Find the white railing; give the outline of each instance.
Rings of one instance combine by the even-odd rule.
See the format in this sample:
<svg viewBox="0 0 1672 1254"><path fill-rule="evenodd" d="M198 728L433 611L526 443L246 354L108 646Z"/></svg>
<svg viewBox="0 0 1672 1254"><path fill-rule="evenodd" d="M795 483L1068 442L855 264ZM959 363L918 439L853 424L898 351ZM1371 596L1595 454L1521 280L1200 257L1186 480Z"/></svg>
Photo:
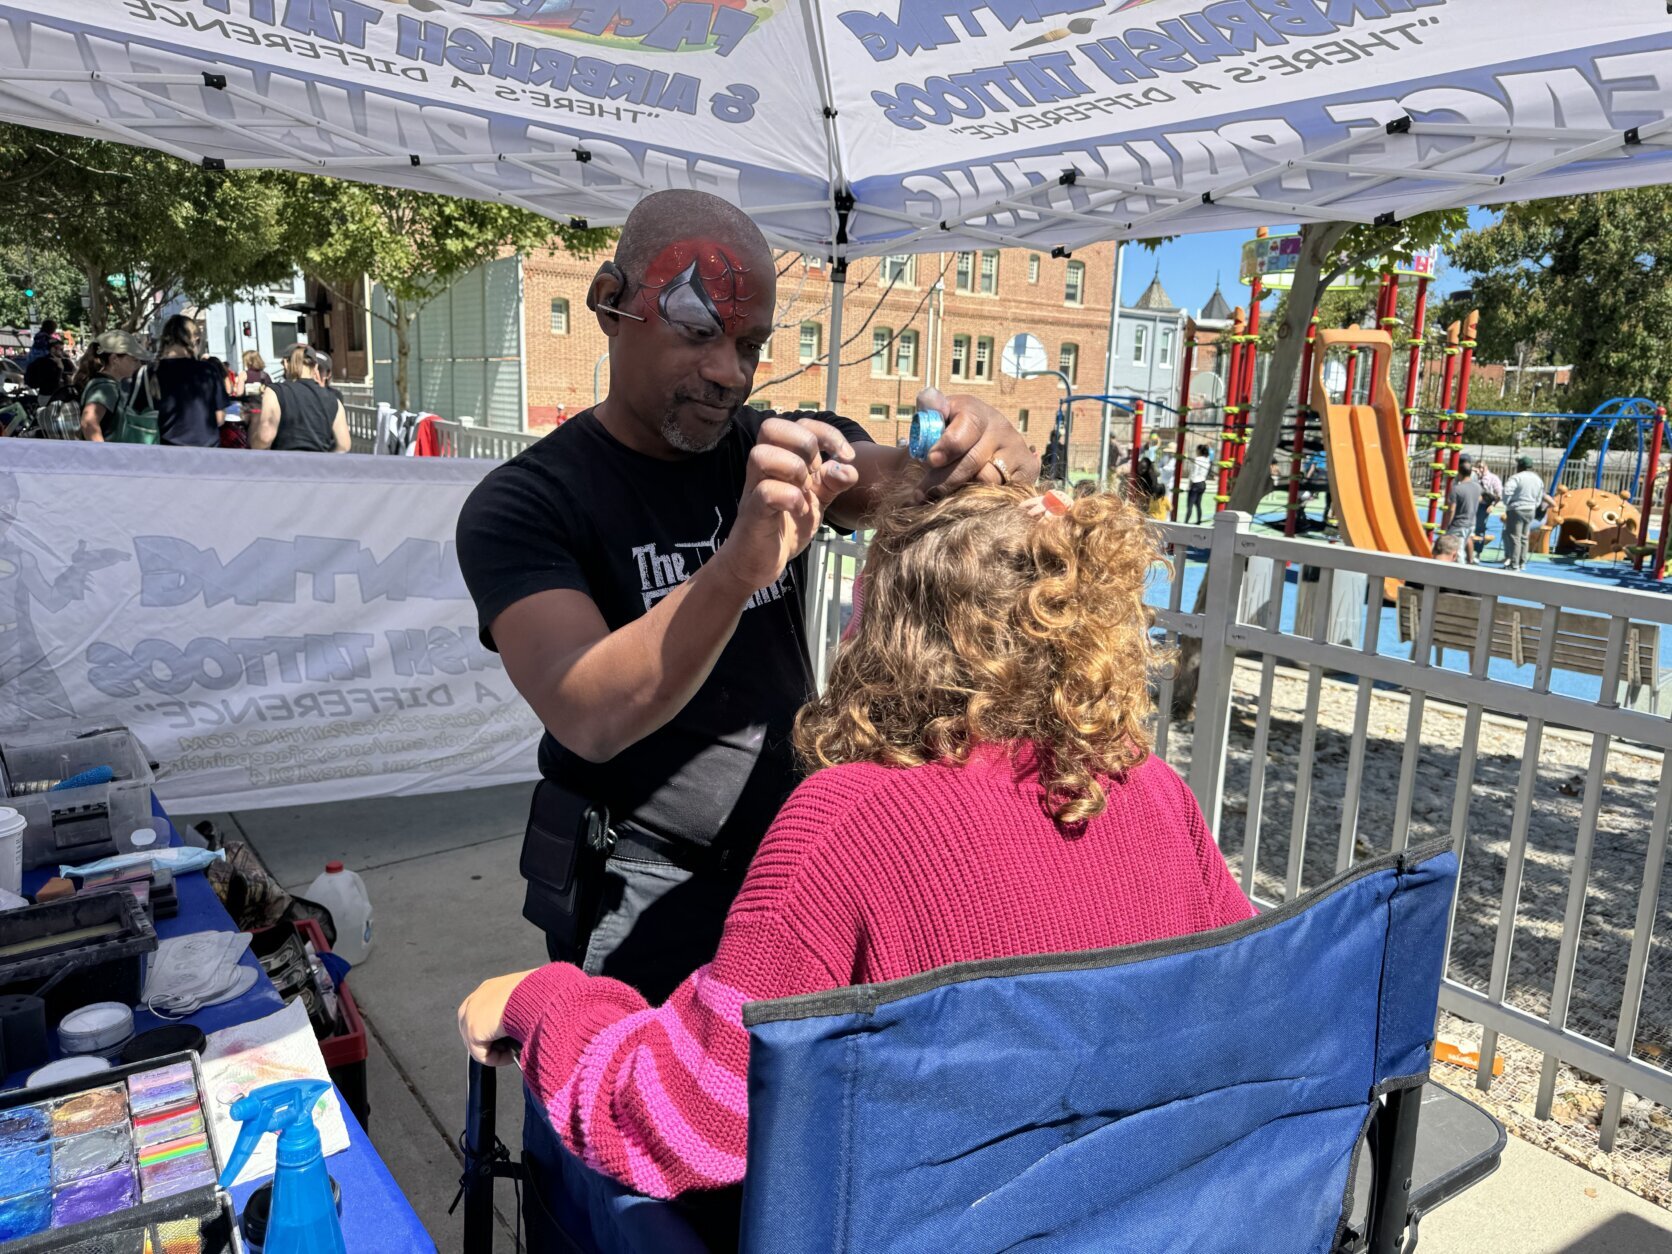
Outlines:
<svg viewBox="0 0 1672 1254"><path fill-rule="evenodd" d="M1173 576L1166 606L1155 610L1155 629L1173 645L1200 651L1194 714L1173 716L1180 667L1159 676L1156 751L1185 775L1244 889L1262 906L1292 898L1357 860L1437 837L1449 838L1463 866L1440 1005L1484 1029L1476 1084L1489 1087L1500 1033L1544 1054L1534 1114L1548 1119L1562 1062L1607 1082L1600 1146L1611 1150L1627 1089L1672 1108L1672 1076L1662 1042L1672 1039L1672 975L1654 930L1672 925L1660 896L1672 809L1672 773L1662 769L1672 736L1659 683L1659 638L1672 634L1672 598L1255 533L1245 516L1223 513L1207 528L1160 523ZM821 685L850 609L864 544L826 537L815 542L808 567L809 651ZM1401 646L1390 580L1421 584L1413 640ZM1651 655L1648 708L1627 708L1621 698L1644 681L1641 645ZM1474 606L1473 649L1458 645L1457 606ZM1515 622L1514 659L1501 658L1503 619ZM1448 640L1454 667L1440 664L1440 642ZM1281 595L1293 571L1296 596Z"/></svg>
<svg viewBox="0 0 1672 1254"><path fill-rule="evenodd" d="M507 460L543 437L537 434L495 430L448 420L438 420L437 427L440 443L440 455L445 456L502 461ZM370 454L376 441L378 426L378 412L376 406L344 405L352 441L352 452Z"/></svg>

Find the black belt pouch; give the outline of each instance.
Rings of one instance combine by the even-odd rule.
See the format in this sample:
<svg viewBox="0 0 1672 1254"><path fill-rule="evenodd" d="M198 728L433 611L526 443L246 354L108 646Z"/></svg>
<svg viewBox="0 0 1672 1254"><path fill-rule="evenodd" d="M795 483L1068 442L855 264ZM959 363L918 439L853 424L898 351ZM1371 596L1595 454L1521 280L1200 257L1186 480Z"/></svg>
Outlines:
<svg viewBox="0 0 1672 1254"><path fill-rule="evenodd" d="M536 785L520 858L520 872L527 882L523 916L565 947L578 950L595 922L588 907L595 898L588 874L602 861L602 855L589 848L589 839L600 844L608 828L608 811L568 789L544 779Z"/></svg>

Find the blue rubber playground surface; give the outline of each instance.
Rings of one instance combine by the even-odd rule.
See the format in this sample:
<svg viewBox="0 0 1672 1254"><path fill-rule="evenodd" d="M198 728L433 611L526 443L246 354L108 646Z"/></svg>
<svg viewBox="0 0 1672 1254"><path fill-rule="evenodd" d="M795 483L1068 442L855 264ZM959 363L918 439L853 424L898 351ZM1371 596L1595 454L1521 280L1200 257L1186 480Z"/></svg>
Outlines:
<svg viewBox="0 0 1672 1254"><path fill-rule="evenodd" d="M1657 583L1632 570L1630 563L1603 562L1534 555L1524 572L1529 576L1559 579L1606 587L1672 596L1672 579ZM1550 691L1591 702L1600 699L1601 679L1595 676L1557 669L1552 671ZM1377 652L1383 656L1411 660L1415 645L1399 641L1394 606L1384 605L1379 618ZM1492 658L1489 664L1489 679L1531 688L1535 677L1535 665L1516 666L1510 659ZM1206 550L1194 550L1184 572L1182 606L1188 610L1193 604L1206 570ZM1281 630L1294 632L1300 570L1291 564L1286 571ZM1496 517L1490 523L1489 543L1482 564L1491 569L1502 564L1501 525ZM1664 686L1672 686L1672 654L1672 628L1662 630L1659 662ZM1170 581L1163 574L1154 579L1145 597L1148 604L1163 607L1169 603ZM1469 668L1468 656L1459 650L1446 650L1440 666L1467 675ZM1660 701L1664 712L1668 697L1664 692ZM1261 521L1273 520L1262 514Z"/></svg>

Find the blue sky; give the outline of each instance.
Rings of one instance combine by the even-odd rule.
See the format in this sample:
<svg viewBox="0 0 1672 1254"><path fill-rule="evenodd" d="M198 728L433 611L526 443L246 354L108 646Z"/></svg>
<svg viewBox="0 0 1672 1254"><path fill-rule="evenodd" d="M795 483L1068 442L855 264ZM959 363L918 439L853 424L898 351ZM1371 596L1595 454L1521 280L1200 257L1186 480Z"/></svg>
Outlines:
<svg viewBox="0 0 1672 1254"><path fill-rule="evenodd" d="M1241 247L1253 234L1252 230L1185 235L1162 245L1156 253L1139 247L1128 248L1123 284L1123 303L1130 304L1140 296L1152 278L1159 259L1161 281L1174 302L1195 312L1209 300L1217 275L1222 283L1227 301L1233 306L1245 303L1247 290L1237 281ZM1441 274L1433 290L1439 296L1467 283L1468 276L1442 262ZM1493 220L1491 212L1481 209L1470 209L1470 226L1481 227ZM1295 229L1291 227L1273 227L1274 233Z"/></svg>

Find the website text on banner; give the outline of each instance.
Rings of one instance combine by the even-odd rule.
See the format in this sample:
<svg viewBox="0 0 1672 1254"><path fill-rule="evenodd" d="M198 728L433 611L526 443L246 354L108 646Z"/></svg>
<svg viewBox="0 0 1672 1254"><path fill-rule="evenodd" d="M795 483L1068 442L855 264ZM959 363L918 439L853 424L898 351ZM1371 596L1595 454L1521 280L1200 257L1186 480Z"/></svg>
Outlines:
<svg viewBox="0 0 1672 1254"><path fill-rule="evenodd" d="M161 459L148 448L9 440L0 480L0 626L0 711L0 736L49 718L106 720L130 726L160 763L158 793L176 812L280 806L376 795L413 795L532 779L539 725L506 677L498 657L481 647L451 538L460 505L492 462L448 459L314 458L297 453L232 458L219 451L177 449Z"/></svg>
<svg viewBox="0 0 1672 1254"><path fill-rule="evenodd" d="M280 166L513 203L611 226L646 192L674 186L711 191L755 213L774 243L845 256L1010 244L1073 249L1088 241L1333 218L1370 223L1379 215L1664 182L1672 177L1672 33L1656 0L1126 0L750 0L55 0L53 4L0 2L0 71L11 119L161 148L193 161Z"/></svg>

